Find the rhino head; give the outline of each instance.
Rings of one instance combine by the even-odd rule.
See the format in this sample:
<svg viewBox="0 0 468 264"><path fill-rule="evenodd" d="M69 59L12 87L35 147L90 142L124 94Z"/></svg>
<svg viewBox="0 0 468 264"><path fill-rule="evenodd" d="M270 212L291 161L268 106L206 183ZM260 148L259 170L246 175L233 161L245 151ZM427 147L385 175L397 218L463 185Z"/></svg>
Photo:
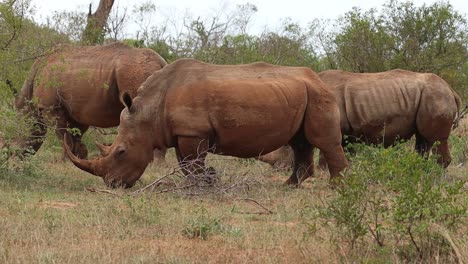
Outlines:
<svg viewBox="0 0 468 264"><path fill-rule="evenodd" d="M97 176L102 177L105 183L108 187L117 188L119 187L128 188L132 187L141 176L153 157L153 149L155 148L153 140L154 136L154 127L148 115L143 112L141 98L136 98L132 100L129 94L125 93L122 98L125 108L121 113L118 137L111 146L97 145L101 152L101 156L92 160L80 159L73 154L69 147L69 136L65 135L63 144L67 155L74 164L79 168L87 172Z"/></svg>

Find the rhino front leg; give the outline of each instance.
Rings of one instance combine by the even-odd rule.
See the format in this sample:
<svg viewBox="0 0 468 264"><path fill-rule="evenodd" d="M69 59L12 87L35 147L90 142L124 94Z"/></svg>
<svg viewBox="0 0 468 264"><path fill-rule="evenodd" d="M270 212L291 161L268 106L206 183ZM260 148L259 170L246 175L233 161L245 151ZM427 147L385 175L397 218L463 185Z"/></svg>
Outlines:
<svg viewBox="0 0 468 264"><path fill-rule="evenodd" d="M324 155L322 151L319 151L319 163L318 165L319 169L324 170L328 169L327 168L327 162Z"/></svg>
<svg viewBox="0 0 468 264"><path fill-rule="evenodd" d="M32 127L29 136L24 140L20 140L19 147L21 150L20 156L22 157L26 154L31 154L33 155L39 150L43 143L47 132L47 127L45 123L43 118L42 111L39 110L33 114L32 121Z"/></svg>
<svg viewBox="0 0 468 264"><path fill-rule="evenodd" d="M269 164L275 169L278 169L283 170L288 169L292 167L294 159L294 153L291 148L290 146L286 145L281 147L276 150L266 154L255 157L256 159Z"/></svg>
<svg viewBox="0 0 468 264"><path fill-rule="evenodd" d="M61 140L63 139L65 134L69 134L72 140L68 144L71 150L74 155L81 159L86 159L88 155L88 151L86 146L81 141L83 134L87 131L88 127L80 124L72 120L62 111L56 111L56 127L55 132L57 137ZM62 157L62 161L65 161L67 156L66 157L65 149L63 149ZM69 129L77 129L76 133Z"/></svg>
<svg viewBox="0 0 468 264"><path fill-rule="evenodd" d="M179 136L177 140L176 154L179 164L182 169L184 173L189 179L193 179L197 180L201 178L207 183L211 185L215 183L216 179L216 173L213 167L205 168L205 159L210 149L208 140L195 137L183 137Z"/></svg>
<svg viewBox="0 0 468 264"><path fill-rule="evenodd" d="M164 148L162 149L155 149L153 152L153 162L155 162L157 164L164 164L165 162L165 157L167 150L168 149Z"/></svg>

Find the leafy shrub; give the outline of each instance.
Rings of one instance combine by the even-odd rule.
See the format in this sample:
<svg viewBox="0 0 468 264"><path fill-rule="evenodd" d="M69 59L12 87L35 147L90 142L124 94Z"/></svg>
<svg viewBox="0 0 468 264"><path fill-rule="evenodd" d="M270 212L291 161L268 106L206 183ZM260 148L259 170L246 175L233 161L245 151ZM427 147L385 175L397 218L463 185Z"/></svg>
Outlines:
<svg viewBox="0 0 468 264"><path fill-rule="evenodd" d="M337 238L350 243L352 249L359 242L371 237L381 248L393 243L405 255L413 255L425 260L430 259L433 247L441 248L447 246L447 242L434 230L434 226L441 226L449 230L453 230L461 224L466 216L467 205L462 194L463 181L459 180L448 181L445 176L444 171L435 161L434 157L425 159L402 143L389 148L377 147L370 147L359 144L351 146L358 153L350 159L351 168L347 172L341 186L336 189L336 196L326 203L324 208L320 209L320 216L337 227Z"/></svg>
<svg viewBox="0 0 468 264"><path fill-rule="evenodd" d="M222 232L221 220L219 218L211 217L208 212L205 208L200 208L195 211L195 217L189 220L187 226L183 230L183 234L190 238L200 238L203 240L207 240L209 235L216 233Z"/></svg>
<svg viewBox="0 0 468 264"><path fill-rule="evenodd" d="M451 154L452 158L452 162L454 165L458 165L458 164L467 162L468 160L468 137L466 136L461 136L452 134L449 139Z"/></svg>

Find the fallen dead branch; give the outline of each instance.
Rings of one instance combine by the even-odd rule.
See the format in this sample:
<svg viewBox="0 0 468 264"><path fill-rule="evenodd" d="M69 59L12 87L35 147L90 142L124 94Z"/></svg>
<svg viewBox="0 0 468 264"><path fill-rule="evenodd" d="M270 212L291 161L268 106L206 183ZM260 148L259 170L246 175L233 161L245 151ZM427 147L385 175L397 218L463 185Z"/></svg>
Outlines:
<svg viewBox="0 0 468 264"><path fill-rule="evenodd" d="M234 183L224 188L219 188L215 186L216 189L221 193L227 194L228 191L237 187L241 185L241 184L245 184L249 189L249 184L245 181L236 181L235 179ZM246 175L247 175L249 171L248 171L236 178L246 179Z"/></svg>
<svg viewBox="0 0 468 264"><path fill-rule="evenodd" d="M163 183L163 180L169 177L170 176L174 175L183 169L179 167L180 168L174 169L169 173L159 178L153 182L146 186L135 191L130 194L130 196L135 196L149 189L152 191Z"/></svg>
<svg viewBox="0 0 468 264"><path fill-rule="evenodd" d="M232 195L234 190L238 189L243 192L250 189L251 185L258 182L258 180L252 180L252 178L247 176L251 171L239 172L226 178L223 171L224 181L220 180L220 176L213 167L205 166L203 160L199 157L206 157L209 150L199 153L197 159L186 159L179 162L179 167L173 169L168 173L160 177L151 183L124 196L130 196L134 197L150 190L154 194L159 194L171 192L186 196L227 195ZM87 188L88 191L113 195L119 197L123 197L108 190L101 190L93 188ZM274 213L266 208L262 209L269 213ZM219 161L218 157L216 159L210 161ZM259 203L258 206L262 207Z"/></svg>

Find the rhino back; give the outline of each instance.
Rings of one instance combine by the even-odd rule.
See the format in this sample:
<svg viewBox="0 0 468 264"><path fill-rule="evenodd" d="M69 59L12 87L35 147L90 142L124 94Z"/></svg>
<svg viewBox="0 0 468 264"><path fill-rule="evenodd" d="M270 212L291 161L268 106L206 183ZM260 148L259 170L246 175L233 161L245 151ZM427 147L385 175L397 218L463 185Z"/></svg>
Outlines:
<svg viewBox="0 0 468 264"><path fill-rule="evenodd" d="M412 136L415 130L415 120L419 105L422 91L424 87L424 83L417 78L409 78L406 76L393 76L390 78L383 78L363 79L346 83L343 93L345 104L345 112L352 130L351 134L355 136L363 136L369 141L373 143L381 142L381 140L388 140L392 141L398 138L404 139Z"/></svg>
<svg viewBox="0 0 468 264"><path fill-rule="evenodd" d="M103 127L111 127L119 124L119 115L124 106L120 102L119 96L124 90L135 96L138 88L151 74L165 66L165 61L156 53L150 50L132 48L120 43L101 46L67 46L59 47L42 62L42 67L35 81L34 94L41 108L48 108L60 105L64 106L72 117L81 124Z"/></svg>
<svg viewBox="0 0 468 264"><path fill-rule="evenodd" d="M304 113L307 102L307 93L308 89L304 82L321 82L310 69L273 66L265 63L259 63L235 66L206 64L195 60L186 59L175 62L169 65L149 78L138 92L136 101L145 100L142 104L151 106L151 111L141 110L146 115L155 114L163 112L164 127L169 130L166 134L190 136L201 135L212 140L216 146L216 150L230 155L247 156L257 155L261 152L266 153L287 143L290 138L299 128L304 117ZM244 144L253 138L257 139L255 144ZM273 138L278 139L275 146L269 143ZM245 146L240 153L238 145ZM160 105L165 106L161 110Z"/></svg>

